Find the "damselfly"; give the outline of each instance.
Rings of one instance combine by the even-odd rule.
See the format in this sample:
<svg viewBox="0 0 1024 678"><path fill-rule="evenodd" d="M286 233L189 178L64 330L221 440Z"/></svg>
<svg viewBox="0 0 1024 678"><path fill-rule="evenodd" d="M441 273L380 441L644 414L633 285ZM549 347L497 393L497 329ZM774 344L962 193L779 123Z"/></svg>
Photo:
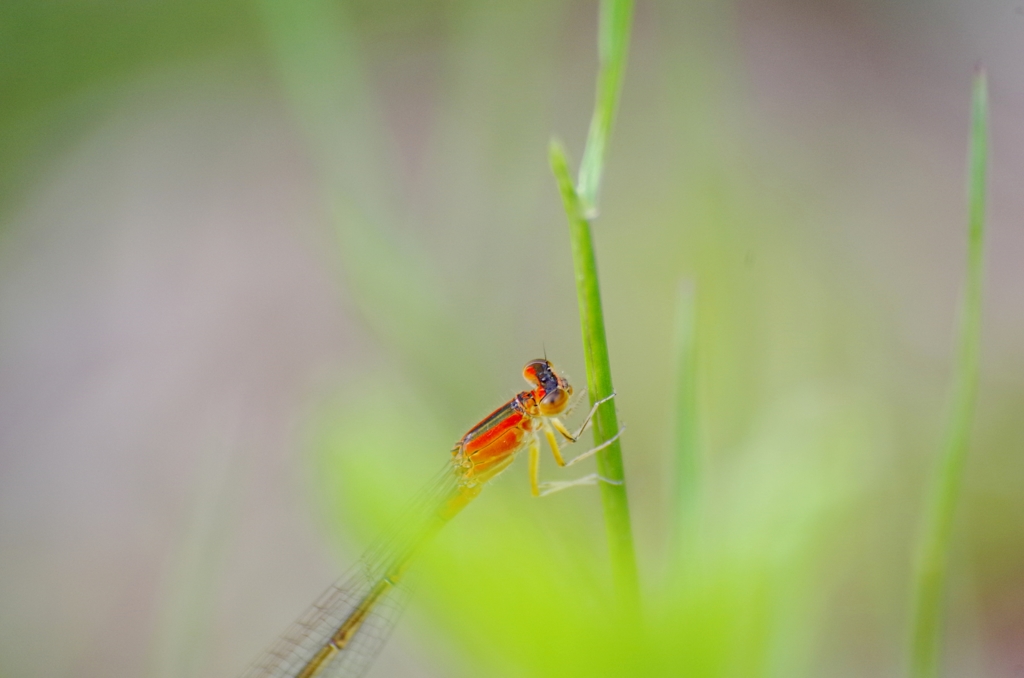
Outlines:
<svg viewBox="0 0 1024 678"><path fill-rule="evenodd" d="M568 466L587 458L611 444L621 433L621 429L613 438L566 462L561 453L555 432L574 443L586 429L598 407L612 399L614 394L596 402L574 434L557 417L568 412L573 389L565 378L557 374L547 359L529 361L522 373L532 388L520 393L475 426L457 442L442 473L424 491L413 505L412 517L398 532L370 548L350 574L328 589L271 650L252 666L243 678L354 678L363 674L387 638L401 607L395 595L416 552L450 520L480 493L484 485L507 468L521 450L529 449L529 473L532 495L541 496L576 485L615 482L592 474L570 481L539 483L540 434L544 435L559 466Z"/></svg>

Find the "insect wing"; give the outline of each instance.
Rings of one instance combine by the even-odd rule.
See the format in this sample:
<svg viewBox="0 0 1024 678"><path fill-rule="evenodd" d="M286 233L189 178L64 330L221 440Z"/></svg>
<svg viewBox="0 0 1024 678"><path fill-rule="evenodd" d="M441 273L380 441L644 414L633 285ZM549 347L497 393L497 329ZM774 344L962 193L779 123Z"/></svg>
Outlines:
<svg viewBox="0 0 1024 678"><path fill-rule="evenodd" d="M265 655L244 674L242 678L290 678L297 675L329 641L331 637L366 597L375 582L364 563L358 563L350 573L328 588L318 600L300 617ZM338 653L316 678L356 678L363 675L386 642L408 599L409 586L401 583L376 602L358 631L342 652Z"/></svg>
<svg viewBox="0 0 1024 678"><path fill-rule="evenodd" d="M458 494L460 470L450 462L416 497L390 529L370 547L357 564L322 595L288 630L277 643L243 674L242 678L294 678L329 643L332 637L388 573L407 563L415 545L420 543L438 527L438 510ZM393 583L383 595L374 599L366 617L347 644L316 674L316 678L356 678L363 675L388 638L408 599L409 585L404 577Z"/></svg>

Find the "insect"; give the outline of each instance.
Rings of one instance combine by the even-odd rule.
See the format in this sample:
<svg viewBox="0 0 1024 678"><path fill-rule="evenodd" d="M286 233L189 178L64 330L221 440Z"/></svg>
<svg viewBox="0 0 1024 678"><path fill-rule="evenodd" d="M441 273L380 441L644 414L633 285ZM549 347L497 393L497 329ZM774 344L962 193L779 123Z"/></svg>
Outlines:
<svg viewBox="0 0 1024 678"><path fill-rule="evenodd" d="M400 584L417 551L479 494L487 483L506 469L521 451L528 448L531 494L541 496L573 486L614 481L592 474L573 480L544 483L539 482L540 434L545 437L559 466L569 466L589 457L611 444L622 434L622 427L611 439L565 462L555 434L576 443L599 407L613 398L614 393L594 404L577 431L573 434L557 417L569 412L573 388L545 358L527 362L522 373L532 389L523 391L478 423L457 442L445 467L413 504L414 525L403 525L399 532L371 547L348 575L329 588L273 647L249 669L243 678L354 678L363 674L386 640L401 608Z"/></svg>

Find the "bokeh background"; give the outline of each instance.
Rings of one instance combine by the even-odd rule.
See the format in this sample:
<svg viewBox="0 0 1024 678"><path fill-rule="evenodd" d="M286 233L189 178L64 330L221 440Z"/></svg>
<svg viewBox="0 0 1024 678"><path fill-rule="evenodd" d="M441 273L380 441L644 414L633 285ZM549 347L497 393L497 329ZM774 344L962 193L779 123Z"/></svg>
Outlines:
<svg viewBox="0 0 1024 678"><path fill-rule="evenodd" d="M593 100L597 7L593 2L187 0L143 2L5 0L0 6L0 676L236 676L338 575L439 466L464 430L523 387L521 365L544 352L580 386L585 382L567 230L546 157L553 133L579 158ZM760 0L638 3L626 80L595 229L631 502L646 600L646 627L627 630L612 614L600 503L593 487L534 501L520 461L453 523L422 562L418 592L370 676L895 676L904 674L912 559L926 487L944 435L966 232L964 189L970 82L978 62L989 70L993 137L980 400L954 540L944 650L947 676L1024 677L1024 51L1024 5L1008 0ZM674 448L679 290L695 291L700 500L680 498ZM699 535L681 552L673 538L683 523ZM547 479L571 477L544 459Z"/></svg>

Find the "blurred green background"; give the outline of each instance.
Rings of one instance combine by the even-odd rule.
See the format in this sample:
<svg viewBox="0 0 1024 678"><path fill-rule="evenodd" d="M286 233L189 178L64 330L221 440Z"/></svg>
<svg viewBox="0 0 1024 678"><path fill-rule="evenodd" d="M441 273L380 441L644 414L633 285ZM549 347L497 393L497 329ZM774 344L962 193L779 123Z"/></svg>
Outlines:
<svg viewBox="0 0 1024 678"><path fill-rule="evenodd" d="M7 0L0 5L0 676L230 676L238 674L335 578L442 463L462 432L523 387L521 366L544 352L579 386L585 381L565 216L546 163L548 138L557 132L579 158L593 100L597 6L591 2L380 1L136 2ZM927 480L943 439L966 236L965 177L970 79L979 61L988 67L992 98L991 200L980 400L954 542L944 654L948 676L1024 677L1024 133L1024 8L998 1L773 0L641 3L595 231L629 488L648 617L643 628L626 628L612 613L601 509L593 487L534 501L520 461L481 495L424 556L415 599L370 676L895 676L904 672L912 560ZM680 288L695 290L699 500L680 500L674 462L676 317ZM574 477L543 459L544 479ZM680 550L672 539L682 524L693 533Z"/></svg>

